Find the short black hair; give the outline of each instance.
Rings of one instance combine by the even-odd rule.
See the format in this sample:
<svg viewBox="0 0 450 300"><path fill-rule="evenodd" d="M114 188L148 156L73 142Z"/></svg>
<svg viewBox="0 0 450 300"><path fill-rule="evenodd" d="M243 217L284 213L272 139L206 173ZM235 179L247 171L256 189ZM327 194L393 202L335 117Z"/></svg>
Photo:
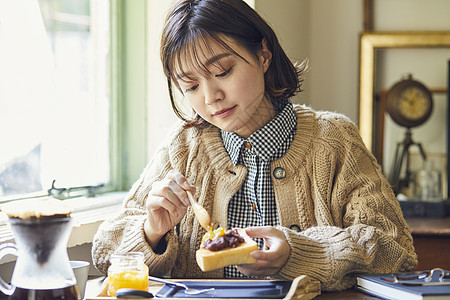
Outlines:
<svg viewBox="0 0 450 300"><path fill-rule="evenodd" d="M193 63L201 70L205 70L198 58L196 51L199 42L210 50L209 44L212 40L225 49L242 58L239 54L234 51L221 37L226 36L231 38L243 47L256 58L262 47L263 39L272 53L272 60L268 69L265 73L265 93L272 101L289 98L301 91L302 76L308 68L306 60L298 65L292 63L280 45L277 37L272 29L257 12L241 0L178 0L174 4L167 15L162 35L160 53L164 71L167 79L169 94L173 110L178 117L186 122L186 127L208 125L198 114L193 120L189 120L175 102L172 83L176 82L175 65L181 66L181 57L188 55L194 59Z"/></svg>

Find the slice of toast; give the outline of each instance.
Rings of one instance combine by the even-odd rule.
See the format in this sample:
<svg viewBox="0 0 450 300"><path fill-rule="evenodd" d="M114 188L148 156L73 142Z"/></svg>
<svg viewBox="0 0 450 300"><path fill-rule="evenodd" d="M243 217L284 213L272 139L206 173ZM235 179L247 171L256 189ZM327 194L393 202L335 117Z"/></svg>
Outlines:
<svg viewBox="0 0 450 300"><path fill-rule="evenodd" d="M201 270L205 272L221 268L232 265L253 263L257 260L250 256L251 251L258 250L257 243L248 236L243 229L239 229L239 234L244 237L245 241L234 248L227 248L222 250L216 251L212 251L201 248L197 250L196 255L197 264L198 264Z"/></svg>

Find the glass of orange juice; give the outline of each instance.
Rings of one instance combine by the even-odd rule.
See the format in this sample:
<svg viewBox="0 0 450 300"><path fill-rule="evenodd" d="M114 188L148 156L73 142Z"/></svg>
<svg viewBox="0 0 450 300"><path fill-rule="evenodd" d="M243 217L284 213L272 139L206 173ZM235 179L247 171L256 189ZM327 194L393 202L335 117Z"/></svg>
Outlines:
<svg viewBox="0 0 450 300"><path fill-rule="evenodd" d="M108 270L108 290L109 296L116 296L116 291L122 288L128 288L146 291L148 291L148 267L144 262L144 255L140 252L128 252L130 253L118 254L113 254L110 259L111 265Z"/></svg>

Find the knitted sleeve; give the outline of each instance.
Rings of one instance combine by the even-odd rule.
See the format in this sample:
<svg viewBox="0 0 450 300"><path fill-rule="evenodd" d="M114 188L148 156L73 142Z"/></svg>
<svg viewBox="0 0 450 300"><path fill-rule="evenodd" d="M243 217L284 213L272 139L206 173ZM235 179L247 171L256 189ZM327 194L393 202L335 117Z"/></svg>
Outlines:
<svg viewBox="0 0 450 300"><path fill-rule="evenodd" d="M353 275L358 272L383 273L413 270L417 264L417 259L408 227L404 219L398 202L374 157L365 147L354 124L344 117L336 117L319 123L319 133L306 164L310 166L311 173L311 196L314 206L317 225L298 233L286 228L282 228L291 248L291 253L287 262L276 277L291 279L301 274L305 274L321 281L323 290L333 291L347 289L354 285L356 281Z"/></svg>
<svg viewBox="0 0 450 300"><path fill-rule="evenodd" d="M99 228L93 239L92 254L93 262L97 269L105 274L110 264L109 261L111 254L138 251L144 253L145 261L148 266L151 273L155 275L164 275L174 266L178 248L178 240L173 230L169 231L164 237L167 244L166 250L159 254L154 252L146 240L143 227L147 214L145 207L147 196L154 182L163 178L168 171L172 168L169 158L169 152L167 147L163 147L157 152L152 161L146 168L138 180L133 186L129 192L121 210L118 214L110 219L103 222Z"/></svg>

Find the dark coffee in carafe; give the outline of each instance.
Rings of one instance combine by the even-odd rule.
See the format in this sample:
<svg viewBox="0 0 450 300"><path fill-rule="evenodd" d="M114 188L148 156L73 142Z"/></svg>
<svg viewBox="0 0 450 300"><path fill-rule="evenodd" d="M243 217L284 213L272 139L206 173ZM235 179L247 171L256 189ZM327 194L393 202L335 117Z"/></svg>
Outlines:
<svg viewBox="0 0 450 300"><path fill-rule="evenodd" d="M78 300L78 291L76 285L72 285L72 286L59 289L41 290L33 290L18 288L16 288L13 294L8 299L15 300L30 299L41 300L45 300L49 299L56 300Z"/></svg>

